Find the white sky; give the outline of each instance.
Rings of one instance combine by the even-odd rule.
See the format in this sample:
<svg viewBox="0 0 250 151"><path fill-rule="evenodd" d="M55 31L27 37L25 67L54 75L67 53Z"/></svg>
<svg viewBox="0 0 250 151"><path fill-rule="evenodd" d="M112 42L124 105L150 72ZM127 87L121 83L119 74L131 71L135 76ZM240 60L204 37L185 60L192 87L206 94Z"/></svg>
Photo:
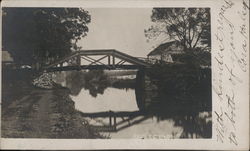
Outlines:
<svg viewBox="0 0 250 151"><path fill-rule="evenodd" d="M91 23L88 25L89 29L88 35L79 41L78 44L80 46L84 49L117 49L117 50L128 54L133 56L140 57L145 57L153 48L153 44L146 42L146 38L144 34L144 29L147 29L152 24L150 17L152 12L152 8L90 8L84 10L88 10L91 16Z"/></svg>

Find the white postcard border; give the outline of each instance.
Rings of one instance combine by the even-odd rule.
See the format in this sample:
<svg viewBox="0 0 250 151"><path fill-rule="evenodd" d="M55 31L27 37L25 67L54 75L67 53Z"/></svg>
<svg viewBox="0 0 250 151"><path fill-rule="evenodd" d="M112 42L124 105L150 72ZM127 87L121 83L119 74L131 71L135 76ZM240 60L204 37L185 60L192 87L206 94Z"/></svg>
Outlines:
<svg viewBox="0 0 250 151"><path fill-rule="evenodd" d="M240 77L243 82L239 83L235 87L228 80L229 76L225 72L225 66L223 66L223 86L227 92L227 96L230 96L228 88L233 88L235 94L235 98L237 98L235 114L236 114L235 134L237 137L237 145L228 141L228 135L225 135L224 142L218 141L218 128L217 113L219 113L221 107L226 109L227 102L225 101L226 93L224 97L222 105L214 88L212 97L213 111L212 117L213 119L213 135L212 139L151 139L147 140L129 139L113 139L109 140L93 139L11 139L1 138L0 149L58 149L62 150L77 149L165 149L169 148L174 149L211 149L213 150L218 149L229 150L234 149L241 150L248 149L249 145L249 8L248 10L246 24L248 33L247 36L247 45L246 72L242 72L240 68L234 67L233 73ZM237 12L242 10L243 2L248 0L219 0L221 1L213 0L206 0L202 1L194 0L181 0L177 1L159 0L130 0L126 1L122 0L87 0L83 1L77 0L65 0L61 1L57 0L42 0L38 1L32 0L7 0L2 2L1 7L65 7L110 8L114 7L123 8L164 7L211 7L212 57L212 82L214 87L217 79L218 80L219 67L216 58L220 46L216 34L218 31L219 13L224 5L226 6L228 2L233 2L232 10L228 9L224 16L229 17L229 18L233 25L235 25L235 34L236 38L233 39L236 48L242 48L242 38L239 32L236 33L236 30L240 28L239 19ZM223 61L232 65L230 61L232 56L228 54L230 48L225 44L225 48ZM232 126L229 121L225 122L225 131L232 131ZM225 27L223 30L226 36L228 35L229 26L224 23ZM225 37L225 42L229 41L229 37ZM228 108L223 111L229 111ZM240 54L241 52L236 53Z"/></svg>

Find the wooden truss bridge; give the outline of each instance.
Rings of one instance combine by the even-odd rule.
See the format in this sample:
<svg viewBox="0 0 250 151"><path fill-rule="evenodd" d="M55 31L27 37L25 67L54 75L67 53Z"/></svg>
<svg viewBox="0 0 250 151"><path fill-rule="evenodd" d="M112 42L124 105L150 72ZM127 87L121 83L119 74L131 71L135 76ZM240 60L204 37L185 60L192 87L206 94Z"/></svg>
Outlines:
<svg viewBox="0 0 250 151"><path fill-rule="evenodd" d="M143 60L129 55L118 51L113 49L108 49L106 50L83 50L74 52L71 54L63 58L61 58L57 60L53 63L43 68L47 71L63 71L74 70L95 69L106 69L110 70L123 69L135 69L146 68L151 66L152 65Z"/></svg>

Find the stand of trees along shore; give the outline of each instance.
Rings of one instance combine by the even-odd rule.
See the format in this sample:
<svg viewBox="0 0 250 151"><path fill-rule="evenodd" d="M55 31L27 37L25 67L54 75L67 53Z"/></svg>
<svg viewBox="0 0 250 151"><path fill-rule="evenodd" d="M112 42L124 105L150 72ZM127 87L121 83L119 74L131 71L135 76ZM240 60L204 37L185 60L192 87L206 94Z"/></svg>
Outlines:
<svg viewBox="0 0 250 151"><path fill-rule="evenodd" d="M211 70L209 67L211 67L211 41L210 8L153 8L151 18L153 25L149 28L145 30L145 36L150 40L165 42L168 41L178 41L182 45L183 49L182 59L184 64L157 64L153 65L151 69L148 73L151 78L158 80L157 84L160 89L167 93L175 94L175 96L179 96L181 94L186 94L192 96L201 95L200 100L208 100L210 109L211 111ZM202 66L208 67L209 68L201 68Z"/></svg>
<svg viewBox="0 0 250 151"><path fill-rule="evenodd" d="M153 8L152 12L151 19L154 24L152 26L145 30L145 35L149 41L151 40L164 42L174 40L179 41L183 47L183 51L184 51L187 58L186 60L189 62L192 60L201 60L204 54L210 54L211 48L211 40L210 9L208 8ZM210 58L205 62L209 61L211 64L211 58Z"/></svg>
<svg viewBox="0 0 250 151"><path fill-rule="evenodd" d="M78 49L76 42L87 35L88 29L87 25L91 20L90 14L86 11L80 8L3 8L3 45L2 49L8 51L14 59L15 63L20 64L36 65L40 66L51 62L56 59L66 55L71 52Z"/></svg>

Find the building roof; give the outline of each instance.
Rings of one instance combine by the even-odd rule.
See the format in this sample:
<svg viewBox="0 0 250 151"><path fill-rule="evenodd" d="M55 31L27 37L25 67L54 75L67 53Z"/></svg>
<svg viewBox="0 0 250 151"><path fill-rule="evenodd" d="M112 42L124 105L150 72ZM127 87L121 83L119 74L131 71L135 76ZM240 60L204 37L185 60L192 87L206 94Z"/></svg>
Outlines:
<svg viewBox="0 0 250 151"><path fill-rule="evenodd" d="M171 41L169 42L168 42L161 44L156 48L149 53L148 56L156 55L160 55L164 52L170 52L168 53L175 52L179 52L179 53L183 51L183 49L179 47L183 47L182 46L179 41ZM173 50L173 45L176 49Z"/></svg>
<svg viewBox="0 0 250 151"><path fill-rule="evenodd" d="M2 51L2 62L13 62L13 59L8 51Z"/></svg>

